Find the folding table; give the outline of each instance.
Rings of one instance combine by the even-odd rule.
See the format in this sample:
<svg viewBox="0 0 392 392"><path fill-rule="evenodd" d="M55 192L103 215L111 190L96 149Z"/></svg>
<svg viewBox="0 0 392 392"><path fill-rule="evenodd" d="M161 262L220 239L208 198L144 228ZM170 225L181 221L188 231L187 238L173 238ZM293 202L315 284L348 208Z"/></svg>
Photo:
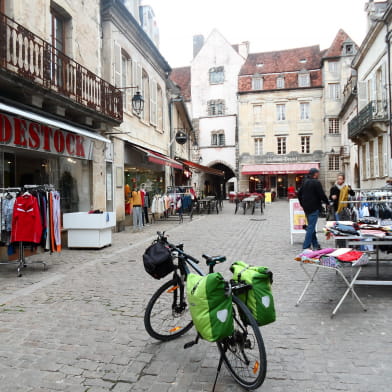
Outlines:
<svg viewBox="0 0 392 392"><path fill-rule="evenodd" d="M368 262L368 258L366 254L364 258L356 264L338 262L334 265L329 262L328 265L324 265L320 262L299 261L302 268L309 279L304 288L300 296L297 301L296 306L298 306L302 300L311 283L314 282L315 277L317 273L320 269L324 269L337 272L345 283L347 287L345 291L333 311L332 310L331 319L335 315L338 310L349 293L351 292L353 297L358 301L364 311L368 310L358 296L354 289L355 283L362 269L362 265L367 264ZM342 269L346 267L351 269L351 273L349 279L343 274ZM315 268L314 272L311 274L304 265L308 265ZM354 268L356 271L354 275L353 274Z"/></svg>

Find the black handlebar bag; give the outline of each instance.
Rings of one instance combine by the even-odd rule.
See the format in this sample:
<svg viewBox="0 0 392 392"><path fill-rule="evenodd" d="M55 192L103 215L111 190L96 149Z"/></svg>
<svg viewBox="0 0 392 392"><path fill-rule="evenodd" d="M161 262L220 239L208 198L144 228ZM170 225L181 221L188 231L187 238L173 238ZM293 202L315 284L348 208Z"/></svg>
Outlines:
<svg viewBox="0 0 392 392"><path fill-rule="evenodd" d="M168 247L163 244L159 242L155 242L148 247L145 251L143 255L143 261L146 272L156 279L160 279L164 277L174 270L173 258L170 251Z"/></svg>

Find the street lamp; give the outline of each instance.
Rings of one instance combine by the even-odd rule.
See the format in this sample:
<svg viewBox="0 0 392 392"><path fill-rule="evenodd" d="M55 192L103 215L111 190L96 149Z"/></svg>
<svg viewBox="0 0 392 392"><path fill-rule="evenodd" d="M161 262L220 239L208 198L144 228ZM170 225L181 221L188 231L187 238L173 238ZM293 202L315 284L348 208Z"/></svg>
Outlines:
<svg viewBox="0 0 392 392"><path fill-rule="evenodd" d="M135 94L132 98L132 108L134 112L138 115L143 111L144 107L144 100L140 92L139 90L138 92L139 87L137 86L128 86L126 87L117 87L118 90L134 89L138 89L137 90Z"/></svg>

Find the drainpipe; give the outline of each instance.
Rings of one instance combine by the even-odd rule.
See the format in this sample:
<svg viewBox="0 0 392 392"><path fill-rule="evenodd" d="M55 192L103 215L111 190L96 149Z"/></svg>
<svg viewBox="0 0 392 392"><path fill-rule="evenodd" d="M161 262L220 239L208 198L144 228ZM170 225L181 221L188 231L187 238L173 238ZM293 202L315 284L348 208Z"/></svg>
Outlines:
<svg viewBox="0 0 392 392"><path fill-rule="evenodd" d="M390 143L389 148L390 156L392 153L392 142L391 121L392 121L391 114L392 95L391 88L391 69L390 71L391 63L391 52L390 43L391 31L388 30L388 25L386 21L384 19L384 24L386 28L387 32L385 37L385 41L387 45L387 76L388 98L388 130L390 139ZM391 176L390 169L391 164L388 161L388 175Z"/></svg>

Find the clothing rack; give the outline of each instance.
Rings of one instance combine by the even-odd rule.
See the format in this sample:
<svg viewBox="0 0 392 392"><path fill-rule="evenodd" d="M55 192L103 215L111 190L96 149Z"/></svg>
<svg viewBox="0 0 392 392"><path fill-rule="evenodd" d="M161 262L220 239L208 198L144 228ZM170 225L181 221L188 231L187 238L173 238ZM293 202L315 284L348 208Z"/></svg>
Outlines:
<svg viewBox="0 0 392 392"><path fill-rule="evenodd" d="M38 191L47 192L56 190L54 186L55 185L47 184L40 185L36 184L27 184L21 187L12 187L0 188L0 193L11 192L17 192L19 193L33 191ZM25 254L26 242L24 241L16 241L18 244L18 259L14 261L0 261L0 265L6 265L17 264L17 275L18 277L22 276L21 270L27 267L27 263ZM45 271L46 267L46 262L39 260L29 261L29 264L42 264Z"/></svg>

